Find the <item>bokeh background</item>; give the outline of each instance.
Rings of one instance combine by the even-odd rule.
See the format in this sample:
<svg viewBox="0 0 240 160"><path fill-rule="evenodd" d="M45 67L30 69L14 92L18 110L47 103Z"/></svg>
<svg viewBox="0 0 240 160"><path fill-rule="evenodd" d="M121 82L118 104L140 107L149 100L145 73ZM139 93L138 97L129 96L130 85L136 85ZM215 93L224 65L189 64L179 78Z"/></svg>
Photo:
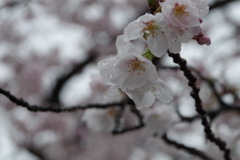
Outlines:
<svg viewBox="0 0 240 160"><path fill-rule="evenodd" d="M93 80L93 76L98 74L96 63L107 56L116 54L115 41L117 36L122 34L124 27L131 21L148 11L147 2L142 0L28 0L0 0L0 87L10 91L17 97L21 97L33 104L52 104L66 106L94 103L102 103L103 100L96 95L101 93L93 91L90 84ZM85 111L65 113L33 113L12 103L5 96L0 96L0 160L118 160L196 160L200 159L185 152L172 147L159 138L152 137L146 128L114 136L109 132L95 132L88 128L82 120ZM213 0L209 1L211 7L209 15L205 18L202 27L204 32L213 40L211 46L200 46L194 41L183 45L181 55L187 60L189 65L212 82L224 103L239 106L240 98L240 4L239 0ZM198 81L204 106L207 111L220 111L211 121L214 132L225 140L232 151L233 160L240 160L240 120L239 111L222 109L220 104L207 81L202 79ZM159 68L159 74L173 92L174 100L171 104L165 105L156 102L155 106L167 108L173 117L178 113L186 117L191 117L196 115L193 101L189 95L190 90L187 86L187 82L180 71L169 67L173 66L172 59L165 55L160 62L165 67ZM170 127L164 128L172 138L187 145L203 151L217 160L222 160L222 153L212 144L206 141L199 118L189 121L179 120ZM126 110L125 125L130 124L135 120L130 113ZM143 116L148 111L143 110Z"/></svg>

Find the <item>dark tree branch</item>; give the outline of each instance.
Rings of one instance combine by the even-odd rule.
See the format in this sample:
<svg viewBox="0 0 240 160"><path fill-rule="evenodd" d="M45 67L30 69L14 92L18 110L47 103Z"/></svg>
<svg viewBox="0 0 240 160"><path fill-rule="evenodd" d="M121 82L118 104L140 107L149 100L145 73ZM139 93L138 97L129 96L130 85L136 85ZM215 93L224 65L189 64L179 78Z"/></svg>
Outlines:
<svg viewBox="0 0 240 160"><path fill-rule="evenodd" d="M177 105L176 110L176 112L182 121L187 122L192 122L197 119L201 117L199 115L195 115L190 117L186 117L180 114L182 113L179 112L179 108Z"/></svg>
<svg viewBox="0 0 240 160"><path fill-rule="evenodd" d="M47 106L34 105L30 104L23 99L22 98L18 98L13 95L8 91L4 90L5 89L0 88L0 94L4 95L5 96L12 102L17 105L27 109L30 111L35 112L57 112L55 113L63 112L69 112L79 110L84 110L92 108L106 109L107 108L118 107L128 103L130 102L125 100L121 102L120 102L105 104L90 104L83 106L75 106L63 107L49 106L51 105Z"/></svg>
<svg viewBox="0 0 240 160"><path fill-rule="evenodd" d="M143 128L145 125L143 120L143 116L141 114L139 110L138 111L134 105L129 106L131 107L131 112L138 118L139 124L135 126L124 128L122 130L118 130L117 132L117 130L112 132L112 134L116 135L118 134L122 134L128 132L137 130ZM132 101L129 102L132 103Z"/></svg>
<svg viewBox="0 0 240 160"><path fill-rule="evenodd" d="M59 77L56 81L55 87L53 88L52 93L51 93L49 98L48 99L49 102L55 104L59 104L60 102L59 96L66 82L75 75L81 72L87 65L95 60L95 56L92 55L94 54L89 54L92 56L90 56L84 61L75 65L69 72L64 74Z"/></svg>
<svg viewBox="0 0 240 160"><path fill-rule="evenodd" d="M132 105L131 108L131 112L136 115L136 116L139 120L139 124L144 125L142 113L141 115L140 111L136 108L137 107Z"/></svg>
<svg viewBox="0 0 240 160"><path fill-rule="evenodd" d="M115 135L123 134L124 133L134 131L142 128L146 125L142 124L138 124L138 125L130 127L125 128L119 131L113 131L112 134Z"/></svg>
<svg viewBox="0 0 240 160"><path fill-rule="evenodd" d="M41 153L41 151L37 148L36 148L33 146L26 146L25 149L31 153L39 158L39 160L49 160L46 156L45 157L43 153Z"/></svg>
<svg viewBox="0 0 240 160"><path fill-rule="evenodd" d="M112 132L113 134L118 132L120 130L121 124L121 120L124 112L124 108L125 108L124 104L122 105L121 105L115 117L115 124L114 128Z"/></svg>
<svg viewBox="0 0 240 160"><path fill-rule="evenodd" d="M164 134L163 134L161 138L163 138L161 139L165 141L164 142L175 147L176 148L180 150L182 150L192 155L200 158L206 160L213 160L213 159L204 153L194 148L186 146L185 145L175 141L168 138L166 133Z"/></svg>
<svg viewBox="0 0 240 160"><path fill-rule="evenodd" d="M31 0L11 0L6 2L4 2L6 3L1 6L0 5L0 9L4 8L11 9L16 7L20 5L24 5L29 3Z"/></svg>
<svg viewBox="0 0 240 160"><path fill-rule="evenodd" d="M207 119L206 112L203 108L201 98L200 100L199 93L200 89L196 86L196 83L197 79L193 74L189 68L187 66L187 62L185 59L181 58L180 54L176 54L169 52L168 51L168 55L173 59L174 63L178 64L180 67L180 69L184 74L188 81L188 85L192 88L192 92L190 94L194 100L197 113L201 116L202 124L204 128L204 133L205 131L206 136L210 141L214 143L218 146L220 150L224 152L224 156L225 160L231 160L230 153L230 149L226 147L226 142L225 142L221 139L220 138L215 136Z"/></svg>
<svg viewBox="0 0 240 160"><path fill-rule="evenodd" d="M219 114L222 114L226 112L232 111L240 113L240 106L235 104L228 104L224 102L222 98L220 92L219 94L215 86L216 80L209 78L203 75L198 71L195 69L191 67L189 67L192 71L196 73L201 80L208 84L208 85L212 91L216 99L220 106L218 110L207 112L206 114L210 119L211 120L215 119ZM187 122L191 122L201 117L198 115L190 117L185 117L183 116L177 111L178 114L181 119L182 120ZM179 70L179 67L162 66L160 65L162 64L158 65L158 68L164 69Z"/></svg>
<svg viewBox="0 0 240 160"><path fill-rule="evenodd" d="M211 89L215 96L221 108L224 107L228 107L228 106L222 99L220 94L218 93L214 83L212 80L204 76L198 71L195 69L191 68L191 70L193 70L199 77L201 79L206 82Z"/></svg>
<svg viewBox="0 0 240 160"><path fill-rule="evenodd" d="M83 106L71 106L65 107L47 106L34 105L30 104L23 99L22 98L18 98L13 95L8 91L4 90L5 89L0 88L0 94L4 95L5 96L12 102L17 105L27 109L28 110L34 112L53 112L57 113L64 112L70 112L78 110L84 110L92 108L103 109L111 108L116 107L120 108L120 109L116 117L116 125L113 131L112 132L113 135L121 134L132 131L137 130L144 127L143 117L140 112L140 111L136 109L136 107L131 103L133 103L130 99L124 100L121 102L112 103L106 104L90 104ZM134 115L138 118L139 122L139 124L138 125L126 128L120 130L119 128L120 124L120 121L124 111L124 106L128 104L130 104L131 110Z"/></svg>

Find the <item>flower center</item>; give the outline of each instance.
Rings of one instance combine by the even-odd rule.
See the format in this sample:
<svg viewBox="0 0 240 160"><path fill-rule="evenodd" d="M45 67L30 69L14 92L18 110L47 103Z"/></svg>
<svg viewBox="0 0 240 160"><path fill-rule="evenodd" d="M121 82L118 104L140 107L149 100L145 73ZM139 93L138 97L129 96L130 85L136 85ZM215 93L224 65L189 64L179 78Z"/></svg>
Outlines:
<svg viewBox="0 0 240 160"><path fill-rule="evenodd" d="M155 35L158 35L157 29L158 31L159 26L156 25L154 21L150 21L150 22L143 23L147 26L144 28L143 29L143 36L146 41L149 35L151 35L153 39Z"/></svg>
<svg viewBox="0 0 240 160"><path fill-rule="evenodd" d="M190 13L186 11L187 6L185 5L179 5L177 2L175 5L175 9L174 7L172 14L173 12L174 16L179 17L186 16L184 15L188 16L189 14Z"/></svg>
<svg viewBox="0 0 240 160"><path fill-rule="evenodd" d="M129 71L127 72L131 73L132 76L134 72L137 72L137 75L140 75L141 74L140 71L145 71L145 67L144 66L145 62L141 61L137 58L134 58L134 59L130 61L131 62L127 65L129 69Z"/></svg>

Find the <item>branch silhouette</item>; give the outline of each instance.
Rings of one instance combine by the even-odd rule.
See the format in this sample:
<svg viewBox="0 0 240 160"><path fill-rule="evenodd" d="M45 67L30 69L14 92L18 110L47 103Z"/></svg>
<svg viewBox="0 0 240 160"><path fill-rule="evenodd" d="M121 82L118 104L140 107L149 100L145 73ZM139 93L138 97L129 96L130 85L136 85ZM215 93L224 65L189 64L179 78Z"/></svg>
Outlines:
<svg viewBox="0 0 240 160"><path fill-rule="evenodd" d="M139 129L143 128L145 125L143 120L143 116L141 114L139 110L137 110L133 103L130 99L126 99L120 102L105 104L90 104L83 106L83 105L63 107L61 106L52 106L50 105L46 106L34 105L30 104L23 99L15 96L8 91L4 90L5 89L0 88L0 94L4 95L6 97L12 102L17 105L27 109L28 110L32 112L53 112L57 113L64 112L71 112L79 110L84 110L93 108L100 109L104 109L118 107L119 111L115 118L115 126L112 132L113 135L121 134ZM125 105L129 104L131 108L131 112L138 118L139 124L138 124L134 126L120 129L120 125Z"/></svg>
<svg viewBox="0 0 240 160"><path fill-rule="evenodd" d="M70 112L78 110L84 110L92 108L104 109L109 108L122 106L123 104L127 104L130 102L126 101L118 102L114 103L104 104L90 104L83 106L80 105L76 106L70 106L66 107L54 106L49 105L47 106L34 105L30 104L23 99L21 98L16 97L8 91L4 90L5 89L0 88L0 94L4 95L6 97L12 102L17 105L27 109L28 110L34 112L57 112L55 113L64 112Z"/></svg>
<svg viewBox="0 0 240 160"><path fill-rule="evenodd" d="M201 80L207 84L212 91L219 105L219 109L212 111L207 112L206 115L211 119L209 120L214 120L217 116L226 112L232 111L240 113L240 107L239 105L234 103L230 104L225 103L221 96L221 95L217 90L216 85L215 87L216 80L213 79L203 75L197 70L191 67L189 67ZM191 122L195 120L200 118L199 114L191 117L186 117L182 116L177 110L177 112L180 117L182 121ZM180 69L179 67L166 66L162 66L159 62L157 67L161 69L165 69L176 70L176 71Z"/></svg>
<svg viewBox="0 0 240 160"><path fill-rule="evenodd" d="M226 142L224 141L220 138L215 136L213 132L212 131L210 124L207 119L206 112L203 108L201 98L199 97L199 93L200 89L197 87L196 83L197 79L193 74L189 67L187 66L187 62L185 59L181 58L180 54L175 54L168 51L168 55L173 59L173 62L179 65L181 70L188 81L188 85L192 88L192 90L190 94L194 100L197 113L198 113L201 118L203 127L204 127L204 131L206 135L206 136L210 141L214 143L218 146L220 150L224 152L224 156L225 160L231 160L230 153L230 149L226 147Z"/></svg>
<svg viewBox="0 0 240 160"><path fill-rule="evenodd" d="M173 146L178 149L182 150L190 154L198 157L205 160L213 160L213 159L204 153L200 151L195 148L186 146L186 145L180 143L173 140L169 138L168 137L166 133L164 133L161 138L162 138L163 141L168 144Z"/></svg>
<svg viewBox="0 0 240 160"><path fill-rule="evenodd" d="M80 61L77 65L76 63L69 72L65 73L59 77L56 81L56 83L49 96L48 101L51 103L59 104L60 102L60 101L59 97L61 92L67 81L73 77L75 75L81 72L86 66L94 61L96 57L94 56L90 56L86 58L85 61L81 62ZM91 55L93 55L93 53L88 53ZM91 52L93 52L92 50Z"/></svg>

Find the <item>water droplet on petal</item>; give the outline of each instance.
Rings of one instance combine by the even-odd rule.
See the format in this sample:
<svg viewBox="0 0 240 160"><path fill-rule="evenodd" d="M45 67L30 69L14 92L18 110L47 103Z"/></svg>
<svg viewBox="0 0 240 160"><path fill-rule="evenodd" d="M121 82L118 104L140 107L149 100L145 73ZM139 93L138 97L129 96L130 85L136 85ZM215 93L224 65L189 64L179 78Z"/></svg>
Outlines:
<svg viewBox="0 0 240 160"><path fill-rule="evenodd" d="M113 74L111 74L107 76L109 77L107 78L112 79L113 78Z"/></svg>
<svg viewBox="0 0 240 160"><path fill-rule="evenodd" d="M107 59L105 60L103 60L99 62L97 66L100 68L101 68L109 64L109 60Z"/></svg>
<svg viewBox="0 0 240 160"><path fill-rule="evenodd" d="M163 92L161 88L155 86L154 88L153 86L153 90L152 90L155 96L158 96L163 94Z"/></svg>

